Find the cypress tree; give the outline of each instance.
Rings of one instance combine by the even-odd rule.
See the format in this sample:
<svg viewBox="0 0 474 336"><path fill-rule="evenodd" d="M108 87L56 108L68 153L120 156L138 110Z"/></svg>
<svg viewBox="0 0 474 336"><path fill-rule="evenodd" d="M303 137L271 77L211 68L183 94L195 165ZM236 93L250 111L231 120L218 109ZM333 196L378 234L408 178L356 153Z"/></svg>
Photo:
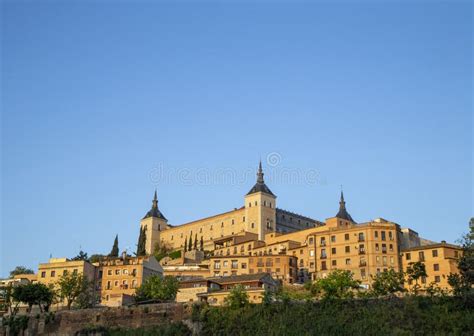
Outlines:
<svg viewBox="0 0 474 336"><path fill-rule="evenodd" d="M112 249L109 255L111 257L118 257L119 253L118 240L118 235L116 235Z"/></svg>
<svg viewBox="0 0 474 336"><path fill-rule="evenodd" d="M197 238L197 234L195 234L194 243L194 250L197 250L198 239Z"/></svg>
<svg viewBox="0 0 474 336"><path fill-rule="evenodd" d="M137 251L136 255L138 256L142 256L146 255L146 233L145 228L140 228L140 233L137 246Z"/></svg>
<svg viewBox="0 0 474 336"><path fill-rule="evenodd" d="M192 236L190 235L188 246L188 251L191 251L192 249Z"/></svg>
<svg viewBox="0 0 474 336"><path fill-rule="evenodd" d="M203 250L204 245L203 236L201 236L200 243L200 250L203 251L204 249Z"/></svg>
<svg viewBox="0 0 474 336"><path fill-rule="evenodd" d="M184 242L184 252L187 252L187 237L186 235Z"/></svg>

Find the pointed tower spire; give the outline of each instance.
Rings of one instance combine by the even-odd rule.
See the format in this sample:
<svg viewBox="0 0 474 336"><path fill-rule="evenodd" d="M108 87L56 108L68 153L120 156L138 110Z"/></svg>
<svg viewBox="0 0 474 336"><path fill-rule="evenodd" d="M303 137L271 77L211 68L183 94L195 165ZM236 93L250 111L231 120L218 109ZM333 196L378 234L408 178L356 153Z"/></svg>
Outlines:
<svg viewBox="0 0 474 336"><path fill-rule="evenodd" d="M259 166L257 174L257 183L259 183L263 184L264 182L264 177L263 179L264 174L263 172L261 160L259 162Z"/></svg>
<svg viewBox="0 0 474 336"><path fill-rule="evenodd" d="M344 195L342 190L342 186L341 185L341 190L339 206L339 210L336 216L335 217L343 219L348 220L355 223L351 216L347 211L346 207L346 203L344 199Z"/></svg>
<svg viewBox="0 0 474 336"><path fill-rule="evenodd" d="M271 191L266 185L264 181L264 175L262 167L262 163L260 159L257 174L257 179L256 183L253 187L247 194L247 195L258 192L263 192L274 196L274 195Z"/></svg>
<svg viewBox="0 0 474 336"><path fill-rule="evenodd" d="M157 191L155 187L154 197L152 201L152 206L151 208L144 217L143 219L151 217L155 217L167 220L164 216L160 211L158 207Z"/></svg>

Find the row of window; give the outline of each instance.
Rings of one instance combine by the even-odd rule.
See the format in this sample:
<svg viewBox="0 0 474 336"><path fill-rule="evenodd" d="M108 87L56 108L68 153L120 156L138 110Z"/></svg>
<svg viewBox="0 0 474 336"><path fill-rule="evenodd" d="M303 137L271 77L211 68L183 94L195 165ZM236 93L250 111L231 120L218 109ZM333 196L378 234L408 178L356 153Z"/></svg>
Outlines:
<svg viewBox="0 0 474 336"><path fill-rule="evenodd" d="M129 275L129 270L127 269L116 269L115 272L113 270L109 269L107 272L108 275L111 276L115 273L115 275ZM130 271L130 275L135 276L136 276L137 270L135 269L133 269L131 273Z"/></svg>
<svg viewBox="0 0 474 336"><path fill-rule="evenodd" d="M128 280L122 280L122 282L118 281L120 280L115 280L112 286L112 281L107 281L106 287L105 289L109 290L114 288L127 289L129 288L128 282ZM131 282L131 286L130 288L137 288L137 280L132 280Z"/></svg>
<svg viewBox="0 0 474 336"><path fill-rule="evenodd" d="M231 268L233 269L237 269L238 267L238 261L236 260L232 260L231 263ZM221 261L214 261L214 269L220 269L221 267ZM225 259L222 263L222 267L226 268L229 267L229 262L226 260ZM242 269L246 269L247 268L247 264L245 263L241 263L241 267Z"/></svg>
<svg viewBox="0 0 474 336"><path fill-rule="evenodd" d="M361 232L357 234L358 238L358 241L365 241L365 233ZM381 239L383 241L385 241L387 236L386 231L380 231ZM320 237L320 245L325 247L326 243L326 237ZM345 241L349 241L350 239L350 235L351 234L347 233L343 236ZM336 235L331 235L333 236L330 236L331 243L336 243ZM389 240L393 240L393 233L392 231L388 231L388 236ZM314 244L314 237L309 237L309 241L307 242L311 245ZM377 239L379 238L379 231L374 231L374 238Z"/></svg>
<svg viewBox="0 0 474 336"><path fill-rule="evenodd" d="M267 206L267 202L265 199L263 202L263 206ZM250 201L248 204L248 207L252 207L252 203ZM268 203L270 208L272 208L272 202L270 202ZM255 207L256 205L257 207L258 203L256 200L254 203Z"/></svg>
<svg viewBox="0 0 474 336"><path fill-rule="evenodd" d="M419 251L418 254L419 261L423 261L425 260L425 256L424 251ZM438 257L438 250L435 249L431 251L432 255L434 258ZM411 254L412 253L408 252L404 254L406 255L405 256L406 260L411 260ZM460 255L458 255L458 251L454 251L454 255L456 258Z"/></svg>
<svg viewBox="0 0 474 336"><path fill-rule="evenodd" d="M441 276L439 275L435 275L434 278L434 282L436 283L440 283L441 281ZM426 284L427 282L427 278L425 277L421 277L421 282L422 284ZM409 279L408 282L409 285L412 285L413 284L413 280L411 279Z"/></svg>
<svg viewBox="0 0 474 336"><path fill-rule="evenodd" d="M50 270L50 277L56 277L56 270L52 270L51 272ZM42 271L41 274L41 278L45 278L47 273L46 271ZM68 272L68 270L63 270L62 275L66 275ZM78 270L79 269L74 269L73 272L73 274L77 274Z"/></svg>

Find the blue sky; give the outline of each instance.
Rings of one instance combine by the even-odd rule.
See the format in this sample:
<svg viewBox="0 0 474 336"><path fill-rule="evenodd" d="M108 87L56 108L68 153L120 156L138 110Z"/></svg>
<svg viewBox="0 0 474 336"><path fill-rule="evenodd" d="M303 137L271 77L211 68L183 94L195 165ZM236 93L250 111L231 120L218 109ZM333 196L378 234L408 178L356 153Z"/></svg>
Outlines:
<svg viewBox="0 0 474 336"><path fill-rule="evenodd" d="M50 255L72 257L82 248L89 253L108 253L117 232L121 248L135 249L141 216L149 209L154 188L158 186L159 206L173 225L243 206L243 196L254 183L254 171L261 157L279 206L321 220L336 214L341 183L344 187L348 210L359 223L379 216L412 228L428 239L454 241L468 228L468 219L473 215L472 182L472 6L470 2L308 2L238 1L226 2L172 2L46 1L3 1L2 8L2 190L1 261L0 276L5 276L17 264L37 269L37 263L47 261ZM240 177L234 182L215 178L223 170ZM267 162L267 156L278 159L273 167ZM288 172L294 175L290 180L281 177Z"/></svg>

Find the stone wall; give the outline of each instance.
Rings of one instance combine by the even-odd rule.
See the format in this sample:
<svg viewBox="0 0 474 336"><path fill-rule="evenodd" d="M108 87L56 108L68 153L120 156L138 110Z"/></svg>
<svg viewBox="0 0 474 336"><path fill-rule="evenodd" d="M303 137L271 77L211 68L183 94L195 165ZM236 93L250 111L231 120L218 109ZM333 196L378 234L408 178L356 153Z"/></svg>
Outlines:
<svg viewBox="0 0 474 336"><path fill-rule="evenodd" d="M53 320L46 322L45 316L37 317L32 315L29 321L28 328L24 333L25 336L36 335L49 335L53 336L66 335L75 335L78 331L103 327L107 328L111 327L130 328L150 327L177 321L182 321L190 317L190 310L188 306L178 303L163 303L159 304L152 304L133 307L107 308L100 308L65 311L61 311L56 313ZM10 336L6 329L0 329L0 335Z"/></svg>

